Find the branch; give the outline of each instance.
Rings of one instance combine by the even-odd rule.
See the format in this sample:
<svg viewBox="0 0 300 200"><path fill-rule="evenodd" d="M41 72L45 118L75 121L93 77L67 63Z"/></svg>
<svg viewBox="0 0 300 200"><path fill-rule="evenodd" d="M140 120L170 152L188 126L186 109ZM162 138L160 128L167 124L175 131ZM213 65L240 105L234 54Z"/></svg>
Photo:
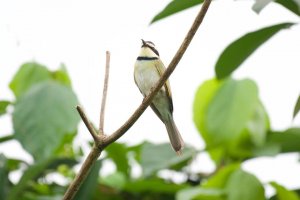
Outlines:
<svg viewBox="0 0 300 200"><path fill-rule="evenodd" d="M97 135L97 132L92 125L86 116L83 110L80 106L77 106L77 109L81 117L88 129L93 138L95 143L92 149L87 158L84 162L79 172L72 183L71 183L64 196L62 200L72 200L76 194L84 180L88 174L91 168L101 153L104 148L119 138L133 125L146 109L150 104L152 100L157 93L172 73L181 59L186 50L200 25L202 22L210 4L212 0L204 0L203 4L200 11L180 47L166 70L157 83L152 89L148 96L145 97L142 103L125 123L118 129L114 133L107 137L99 135ZM103 134L104 114L105 104L107 93L109 61L109 54L107 51L106 64L106 73L105 77L104 84L100 117L100 125L99 129Z"/></svg>
<svg viewBox="0 0 300 200"><path fill-rule="evenodd" d="M104 147L110 144L115 141L119 138L133 125L146 109L150 104L152 100L156 94L165 83L174 70L181 59L186 50L190 43L196 32L203 20L206 14L210 4L212 0L205 0L202 6L200 11L194 21L189 31L183 41L180 47L166 70L150 93L145 97L142 103L125 123L111 135L106 138L105 139L104 144L103 142Z"/></svg>
<svg viewBox="0 0 300 200"><path fill-rule="evenodd" d="M105 75L103 89L102 101L101 106L100 117L99 130L99 134L103 134L104 130L104 120L105 108L107 95L108 87L109 72L110 62L110 53L108 50L106 53L106 60Z"/></svg>

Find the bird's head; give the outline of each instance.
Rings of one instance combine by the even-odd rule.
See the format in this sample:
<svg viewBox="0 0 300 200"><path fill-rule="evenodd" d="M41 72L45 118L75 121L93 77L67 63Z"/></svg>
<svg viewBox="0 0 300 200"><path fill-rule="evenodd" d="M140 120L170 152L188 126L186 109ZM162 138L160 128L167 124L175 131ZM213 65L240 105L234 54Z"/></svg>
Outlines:
<svg viewBox="0 0 300 200"><path fill-rule="evenodd" d="M155 57L159 57L159 52L156 50L155 45L153 42L149 41L144 41L142 38L142 53L146 55L144 56Z"/></svg>

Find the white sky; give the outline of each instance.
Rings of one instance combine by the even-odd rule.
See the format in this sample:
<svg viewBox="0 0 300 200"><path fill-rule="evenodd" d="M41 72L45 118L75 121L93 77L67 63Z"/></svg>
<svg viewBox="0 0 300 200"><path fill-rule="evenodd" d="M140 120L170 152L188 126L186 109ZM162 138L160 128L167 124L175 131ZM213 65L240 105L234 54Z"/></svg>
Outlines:
<svg viewBox="0 0 300 200"><path fill-rule="evenodd" d="M98 125L100 103L106 50L111 51L111 68L105 126L105 132L110 133L120 126L132 113L141 102L142 97L133 80L133 66L141 45L141 38L153 41L156 45L166 66L170 62L199 9L199 6L193 8L149 26L151 20L170 0L134 0L130 1L66 0L12 0L8 1L0 1L0 58L0 99L13 99L13 95L8 89L8 84L21 64L28 61L36 61L56 70L61 63L65 63L73 82L74 89L90 118ZM188 50L170 79L173 95L175 121L186 143L201 149L204 145L195 128L192 119L192 105L195 92L198 86L204 81L213 77L214 73L214 65L221 52L229 43L248 32L266 26L283 22L298 22L299 18L282 7L275 4L268 6L259 16L250 9L254 1L235 1L227 0L213 2L203 23ZM299 60L300 42L299 38L300 26L294 26L289 30L280 32L248 59L233 76L237 78L249 77L258 83L261 98L271 118L271 126L276 129L284 129L292 125L292 115L293 107L299 93ZM290 188L300 187L300 169L295 155L287 155L274 158L263 158L249 161L244 165L245 169L257 175L265 183L274 180ZM169 140L164 126L149 108L137 122L120 140L133 144L146 140L154 142L164 142ZM11 156L30 158L16 142L8 142L0 146L0 150ZM1 136L12 132L10 119L3 116L0 120L1 126ZM205 155L200 158L194 170L211 170L212 166ZM85 128L81 123L79 137L75 142L79 144L91 139ZM293 124L299 124L299 117Z"/></svg>

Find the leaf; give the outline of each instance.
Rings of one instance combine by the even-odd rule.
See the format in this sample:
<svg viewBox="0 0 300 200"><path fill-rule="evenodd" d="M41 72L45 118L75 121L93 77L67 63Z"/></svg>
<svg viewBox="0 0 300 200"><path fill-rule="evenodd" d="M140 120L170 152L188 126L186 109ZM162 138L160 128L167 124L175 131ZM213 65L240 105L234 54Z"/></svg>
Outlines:
<svg viewBox="0 0 300 200"><path fill-rule="evenodd" d="M112 144L108 146L105 150L107 152L107 156L113 160L116 165L117 169L117 171L124 173L127 176L129 176L129 171L130 169L127 156L127 149L125 144L117 143L112 143Z"/></svg>
<svg viewBox="0 0 300 200"><path fill-rule="evenodd" d="M246 172L242 170L236 170L230 177L228 181L226 186L227 196L227 200L265 200L264 191L264 189L262 185L257 178L253 175Z"/></svg>
<svg viewBox="0 0 300 200"><path fill-rule="evenodd" d="M196 126L201 135L207 144L209 144L213 143L213 141L211 137L207 133L206 126L204 122L204 118L205 118L208 107L211 101L222 84L223 83L215 79L210 79L212 80L205 81L198 89L196 93L193 105L193 119Z"/></svg>
<svg viewBox="0 0 300 200"><path fill-rule="evenodd" d="M300 199L296 192L287 190L286 188L280 185L275 182L272 182L270 183L272 187L276 190L276 194L277 200L300 200Z"/></svg>
<svg viewBox="0 0 300 200"><path fill-rule="evenodd" d="M7 158L2 154L0 154L0 187L0 199L6 199L8 193L10 189L10 184L8 176L9 171L7 167Z"/></svg>
<svg viewBox="0 0 300 200"><path fill-rule="evenodd" d="M65 65L63 63L58 70L52 72L52 78L57 81L63 84L64 85L71 87L71 80L69 76Z"/></svg>
<svg viewBox="0 0 300 200"><path fill-rule="evenodd" d="M119 190L123 189L127 181L127 179L124 173L118 171L105 177L102 177L101 179L101 183L112 188L118 189Z"/></svg>
<svg viewBox="0 0 300 200"><path fill-rule="evenodd" d="M282 153L293 152L299 152L300 150L300 128L291 128L281 132L276 131L272 132L272 131L268 134L267 141L269 143L274 144L278 144L280 147Z"/></svg>
<svg viewBox="0 0 300 200"><path fill-rule="evenodd" d="M260 13L260 11L270 3L276 0L256 0L255 3L252 8L256 13Z"/></svg>
<svg viewBox="0 0 300 200"><path fill-rule="evenodd" d="M168 193L173 194L177 192L179 190L187 187L187 185L182 184L178 184L167 182L166 180L160 179L140 179L129 182L128 181L124 187L124 190L131 193L141 193L145 192L158 193Z"/></svg>
<svg viewBox="0 0 300 200"><path fill-rule="evenodd" d="M181 190L176 194L176 200L189 200L193 199L206 200L225 200L224 196L225 194L224 190L219 189L207 188L196 187L192 188L189 188Z"/></svg>
<svg viewBox="0 0 300 200"><path fill-rule="evenodd" d="M96 161L89 174L85 180L84 181L78 192L75 196L74 200L93 199L93 196L95 192L97 189L98 184L99 172L101 165L101 161Z"/></svg>
<svg viewBox="0 0 300 200"><path fill-rule="evenodd" d="M0 101L0 116L6 113L6 111L7 107L12 103L9 101L4 100Z"/></svg>
<svg viewBox="0 0 300 200"><path fill-rule="evenodd" d="M40 64L33 62L29 62L31 63L27 63L23 64L13 78L9 85L14 94L17 98L19 97L27 91L32 86L43 81L51 79L51 75L47 68L44 66Z"/></svg>
<svg viewBox="0 0 300 200"><path fill-rule="evenodd" d="M300 1L298 0L276 0L275 2L282 5L284 7L292 12L297 15L300 16Z"/></svg>
<svg viewBox="0 0 300 200"><path fill-rule="evenodd" d="M228 165L222 168L214 175L207 180L208 181L203 184L204 189L205 188L218 188L220 189L225 188L227 182L232 173L240 168L240 164L238 163L234 163L229 165Z"/></svg>
<svg viewBox="0 0 300 200"><path fill-rule="evenodd" d="M218 79L222 79L228 76L242 64L256 49L281 30L291 27L295 23L282 23L279 24L263 28L246 34L233 42L228 46L226 48L219 57L215 66L215 72Z"/></svg>
<svg viewBox="0 0 300 200"><path fill-rule="evenodd" d="M192 7L197 5L203 3L203 0L190 0L186 1L182 0L173 0L160 12L152 19L151 23L153 23L157 21L167 17L176 13Z"/></svg>
<svg viewBox="0 0 300 200"><path fill-rule="evenodd" d="M79 118L75 110L75 107L77 103L77 98L71 89L55 82L48 81L36 85L33 87L17 101L13 115L13 125L15 132L15 137L22 145L25 149L33 155L36 160L43 159L50 157L61 145L61 142L70 134L76 132Z"/></svg>
<svg viewBox="0 0 300 200"><path fill-rule="evenodd" d="M148 176L152 175L159 170L167 168L170 168L179 164L183 162L187 162L189 160L194 156L196 152L193 148L189 147L186 147L183 152L181 156L177 156L170 146L170 144L169 143L159 144L157 145L149 143L145 143L142 149L141 156L141 164L144 176Z"/></svg>
<svg viewBox="0 0 300 200"><path fill-rule="evenodd" d="M248 79L237 81L229 79L225 81L223 85L219 89L214 96L208 106L206 113L203 120L206 127L207 134L211 139L212 143L208 144L207 143L208 147L215 146L228 143L234 139L237 138L253 115L256 106L258 102L258 90L256 84L252 81Z"/></svg>
<svg viewBox="0 0 300 200"><path fill-rule="evenodd" d="M72 166L76 164L76 163L77 162L72 159L59 158L49 158L51 159L46 159L38 162L33 165L29 166L29 167L23 174L19 182L11 189L7 199L10 200L16 200L20 199L20 196L24 190L28 187L28 183L31 181L35 180L39 177L43 175L43 173L55 170L59 165L65 164L69 166Z"/></svg>
<svg viewBox="0 0 300 200"><path fill-rule="evenodd" d="M295 118L298 113L300 109L300 96L299 96L295 105L293 113L293 120Z"/></svg>

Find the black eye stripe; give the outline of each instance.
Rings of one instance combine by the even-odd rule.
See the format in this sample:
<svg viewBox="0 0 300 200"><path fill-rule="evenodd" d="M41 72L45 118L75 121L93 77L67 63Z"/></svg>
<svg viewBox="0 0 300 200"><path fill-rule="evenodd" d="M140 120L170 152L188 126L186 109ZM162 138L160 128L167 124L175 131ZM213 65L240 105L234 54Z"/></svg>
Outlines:
<svg viewBox="0 0 300 200"><path fill-rule="evenodd" d="M158 56L159 56L159 52L153 47L148 45L146 46L148 47Z"/></svg>

